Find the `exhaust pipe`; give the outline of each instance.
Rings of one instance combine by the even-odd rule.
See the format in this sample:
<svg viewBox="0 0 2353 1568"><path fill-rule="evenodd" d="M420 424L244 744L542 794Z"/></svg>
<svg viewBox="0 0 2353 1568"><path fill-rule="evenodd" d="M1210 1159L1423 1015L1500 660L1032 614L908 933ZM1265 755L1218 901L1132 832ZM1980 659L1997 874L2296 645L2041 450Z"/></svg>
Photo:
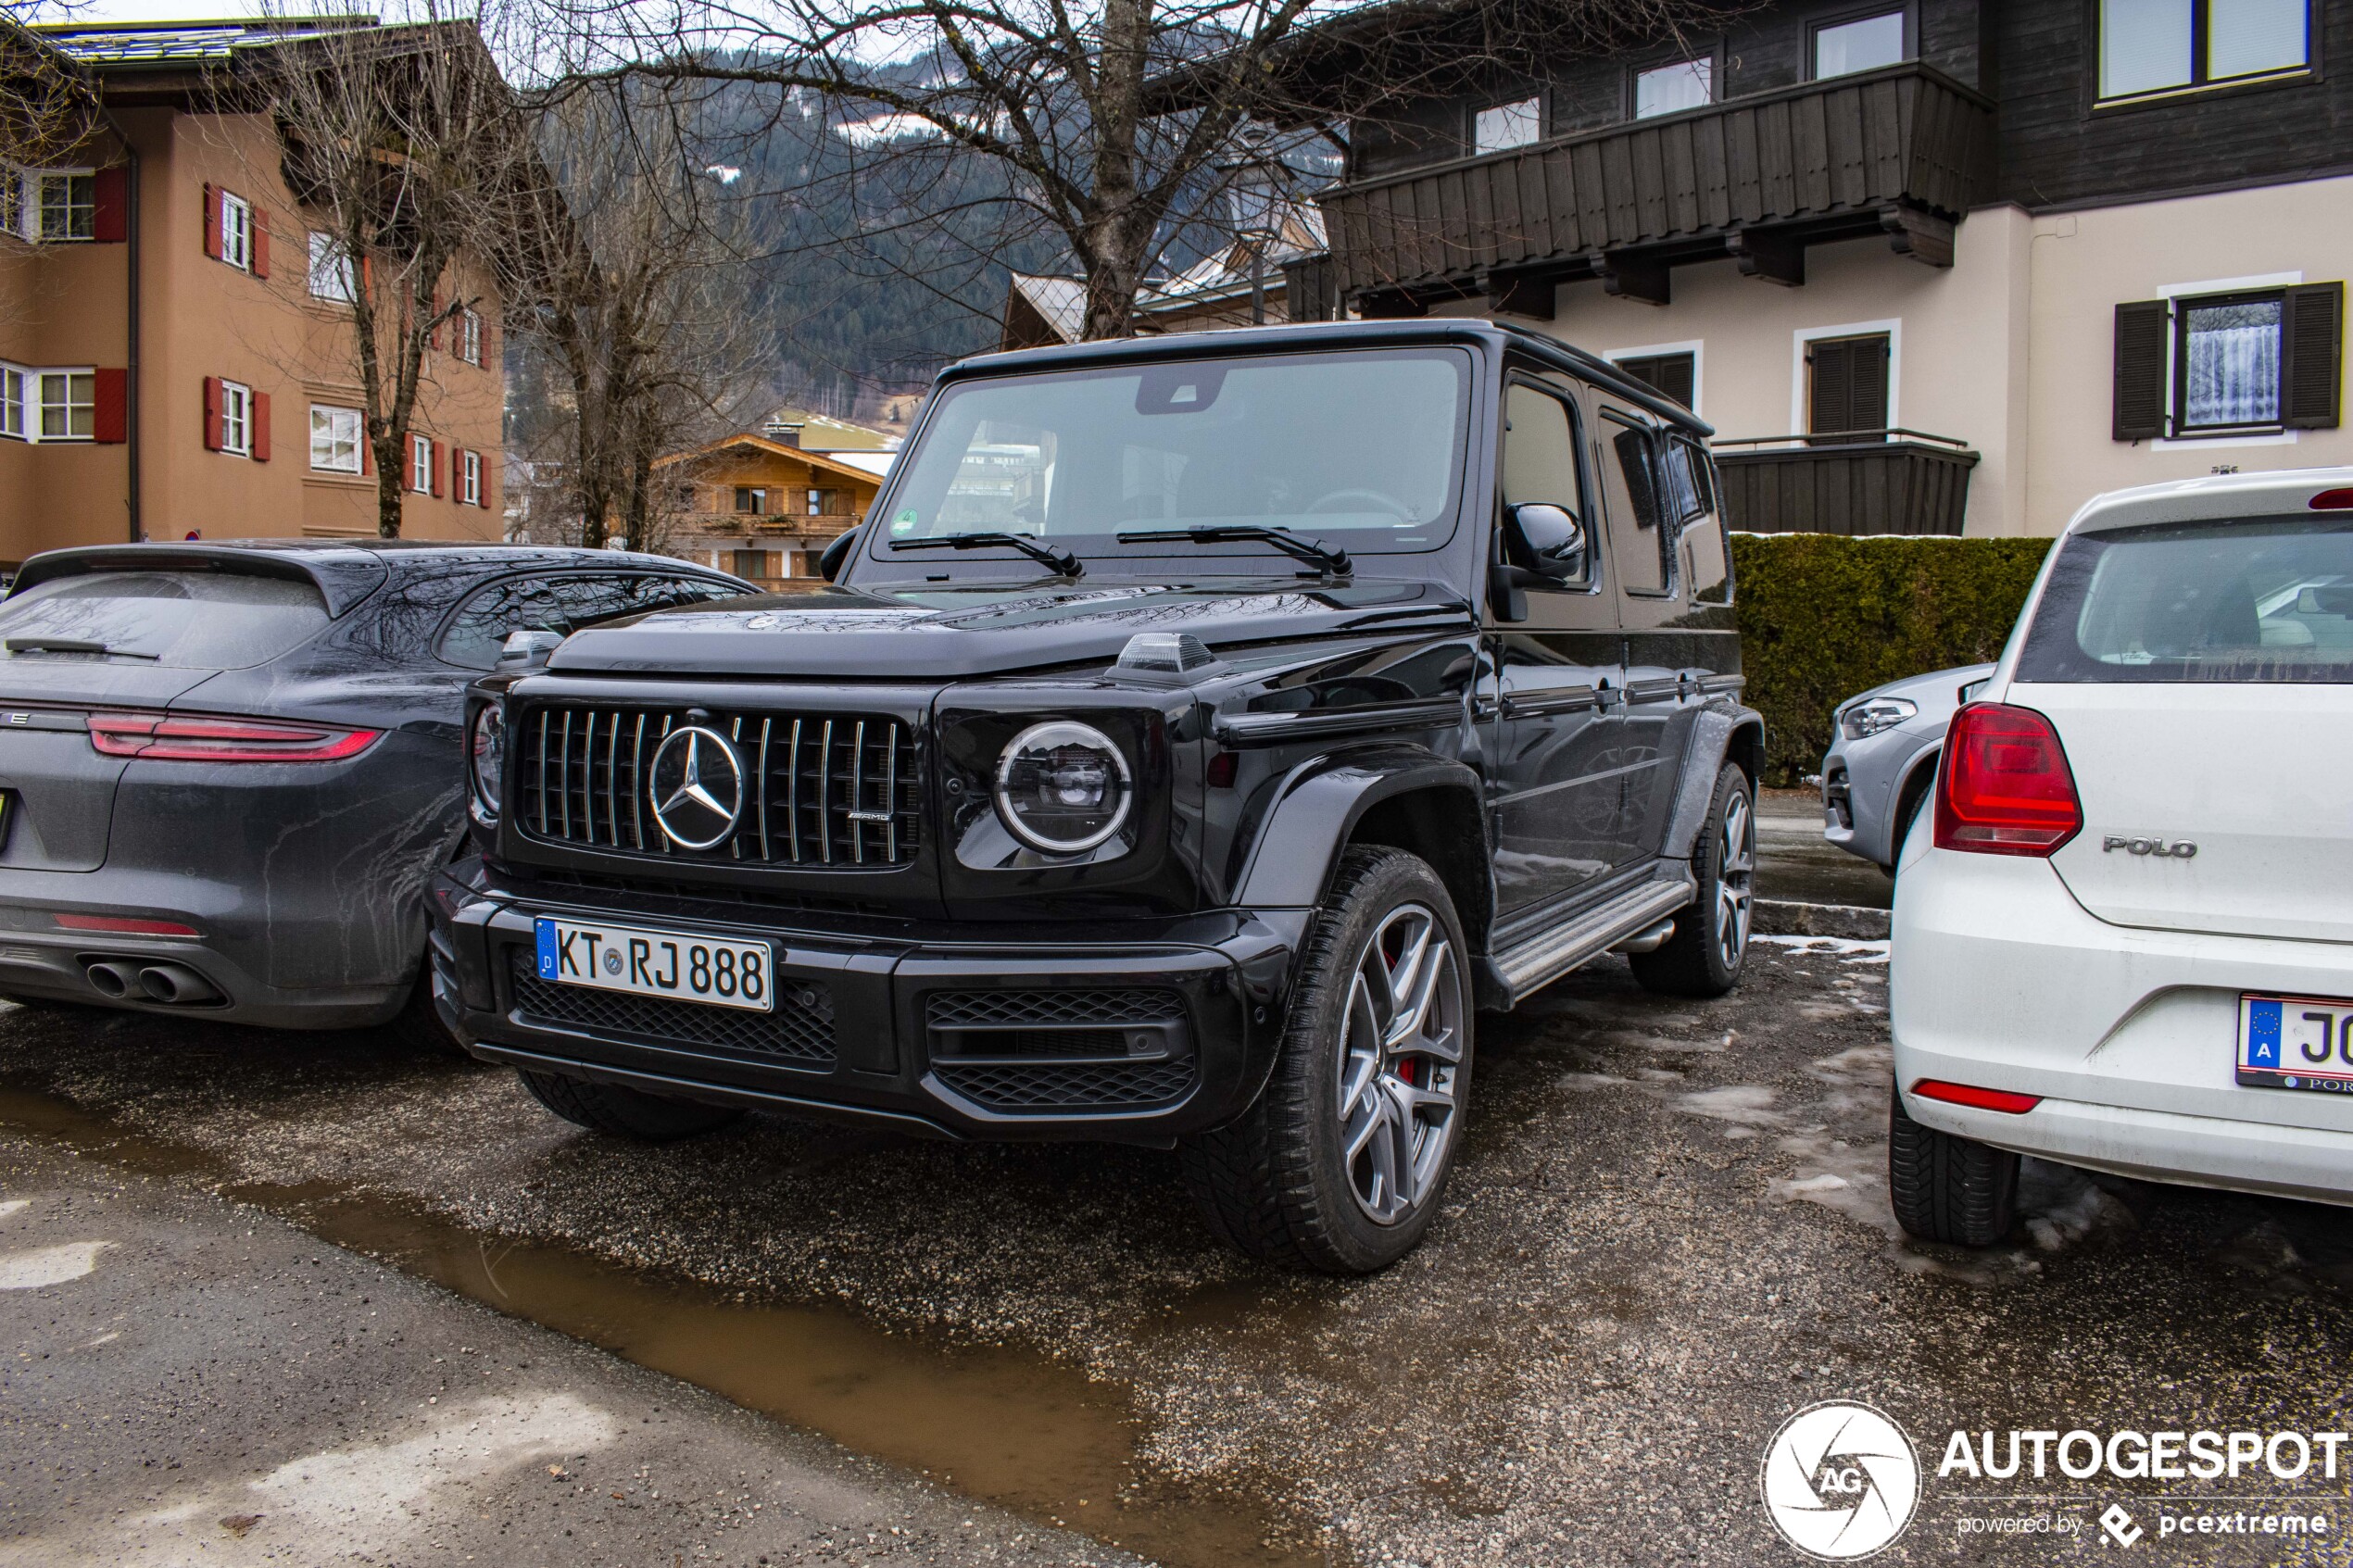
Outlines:
<svg viewBox="0 0 2353 1568"><path fill-rule="evenodd" d="M85 972L86 977L94 988L109 998L120 999L133 996L142 988L138 965L119 960L103 960L89 964Z"/></svg>
<svg viewBox="0 0 2353 1568"><path fill-rule="evenodd" d="M1676 922L1669 917L1614 945L1610 951L1621 954L1642 954L1656 950L1673 936L1676 927Z"/></svg>
<svg viewBox="0 0 2353 1568"><path fill-rule="evenodd" d="M162 963L144 967L137 972L137 981L147 998L168 1005L193 1005L220 999L220 992L202 976L185 966L174 963Z"/></svg>

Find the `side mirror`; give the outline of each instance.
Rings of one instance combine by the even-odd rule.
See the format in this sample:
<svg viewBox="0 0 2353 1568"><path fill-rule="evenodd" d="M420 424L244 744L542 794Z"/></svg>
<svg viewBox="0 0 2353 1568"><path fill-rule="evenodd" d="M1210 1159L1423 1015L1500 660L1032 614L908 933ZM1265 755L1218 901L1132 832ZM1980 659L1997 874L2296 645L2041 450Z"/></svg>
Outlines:
<svg viewBox="0 0 2353 1568"><path fill-rule="evenodd" d="M1505 561L1546 582L1569 582L1585 576L1587 542L1582 525L1571 513L1557 505L1525 502L1506 508L1504 533Z"/></svg>
<svg viewBox="0 0 2353 1568"><path fill-rule="evenodd" d="M818 558L818 569L824 580L830 583L837 580L862 532L862 523L846 531L827 545Z"/></svg>
<svg viewBox="0 0 2353 1568"><path fill-rule="evenodd" d="M554 649L565 640L563 633L547 630L519 630L509 633L494 668L497 673L524 673L546 668Z"/></svg>

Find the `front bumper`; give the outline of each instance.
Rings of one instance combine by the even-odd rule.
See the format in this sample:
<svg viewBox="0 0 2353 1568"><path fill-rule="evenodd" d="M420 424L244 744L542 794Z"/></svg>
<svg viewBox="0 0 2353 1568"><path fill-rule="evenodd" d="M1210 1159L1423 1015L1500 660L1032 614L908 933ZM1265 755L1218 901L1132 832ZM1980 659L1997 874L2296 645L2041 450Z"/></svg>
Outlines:
<svg viewBox="0 0 2353 1568"><path fill-rule="evenodd" d="M2072 898L2046 860L1918 848L1906 858L1896 885L1890 997L1896 1077L1908 1112L1920 1123L2010 1149L2123 1175L2341 1203L2353 1202L2353 1098L2238 1085L2234 1075L2238 998L2243 991L2353 997L2353 947L2123 927L2097 921ZM2031 1111L2013 1115L1923 1099L1907 1092L1924 1077L2045 1097Z"/></svg>
<svg viewBox="0 0 2353 1568"><path fill-rule="evenodd" d="M660 1094L896 1126L919 1135L991 1140L1090 1140L1160 1144L1231 1121L1262 1087L1282 1031L1289 970L1310 911L1230 912L1170 921L1022 927L1019 939L967 924L856 922L686 898L540 884L468 861L435 879L430 951L436 1007L478 1057L529 1069L627 1085ZM540 914L767 941L775 954L777 1010L763 1016L538 982L530 959Z"/></svg>

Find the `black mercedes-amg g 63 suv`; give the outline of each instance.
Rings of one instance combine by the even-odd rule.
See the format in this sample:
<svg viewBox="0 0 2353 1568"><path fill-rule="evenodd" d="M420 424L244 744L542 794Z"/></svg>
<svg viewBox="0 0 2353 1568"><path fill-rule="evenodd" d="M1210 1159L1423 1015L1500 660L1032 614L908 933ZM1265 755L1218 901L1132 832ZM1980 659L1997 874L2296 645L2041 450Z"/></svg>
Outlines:
<svg viewBox="0 0 2353 1568"><path fill-rule="evenodd" d="M1476 1010L1502 1010L1599 953L1626 952L1644 985L1681 996L1726 992L1746 956L1761 719L1745 707L1707 426L1609 364L1538 335L1471 320L1299 325L985 356L944 372L868 518L826 554L826 589L683 608L571 635L543 664L487 677L469 715L476 856L438 880L433 945L439 1007L478 1056L512 1065L550 1110L588 1127L650 1139L692 1134L751 1106L960 1138L1116 1140L1175 1148L1212 1228L1258 1256L1332 1271L1372 1271L1410 1250L1438 1211L1466 1110Z"/></svg>

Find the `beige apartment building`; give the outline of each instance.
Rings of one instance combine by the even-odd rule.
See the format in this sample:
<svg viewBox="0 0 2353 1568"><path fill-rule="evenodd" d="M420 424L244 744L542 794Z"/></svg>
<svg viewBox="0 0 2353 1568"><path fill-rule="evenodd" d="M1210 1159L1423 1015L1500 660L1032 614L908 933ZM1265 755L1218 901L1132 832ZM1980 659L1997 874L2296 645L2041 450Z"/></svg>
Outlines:
<svg viewBox="0 0 2353 1568"><path fill-rule="evenodd" d="M35 169L0 166L0 563L13 564L41 549L134 539L372 536L377 531L373 461L361 436L351 327L351 269L310 232L280 171L282 147L265 113L213 113L211 86L250 52L272 47L294 23L66 25L39 31L49 43L81 61L100 84L107 127L86 144ZM447 299L472 302L433 345L408 445L404 536L497 540L503 534L498 497L504 379L498 351L497 289L479 267L461 265L445 285Z"/></svg>
<svg viewBox="0 0 2353 1568"><path fill-rule="evenodd" d="M1469 68L1445 91L1355 123L1344 178L1321 196L1332 250L1291 276L1301 315L1485 315L1547 332L1616 361L1716 425L1729 508L1738 527L1868 533L2053 534L2095 493L2233 469L2353 465L2353 434L2342 423L2344 282L2353 268L2353 77L2322 66L2353 54L2353 0L1780 0L1738 13L1715 35L1697 33L1512 76Z"/></svg>

